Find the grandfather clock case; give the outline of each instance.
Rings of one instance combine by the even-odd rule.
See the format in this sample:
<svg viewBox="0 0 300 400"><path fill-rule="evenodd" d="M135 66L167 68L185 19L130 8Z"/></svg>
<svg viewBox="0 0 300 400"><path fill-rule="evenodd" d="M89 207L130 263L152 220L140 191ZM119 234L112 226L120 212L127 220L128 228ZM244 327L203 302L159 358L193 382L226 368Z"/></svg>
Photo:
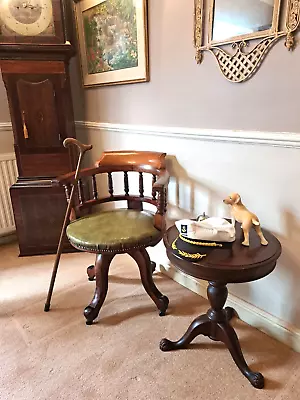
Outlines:
<svg viewBox="0 0 300 400"><path fill-rule="evenodd" d="M0 66L9 104L14 140L14 146L18 170L18 180L10 189L20 251L20 256L56 253L57 246L67 204L63 188L57 187L52 183L56 176L72 171L75 167L76 156L63 146L63 140L67 137L75 137L75 129L69 75L69 60L75 53L68 27L71 16L63 0L10 0L0 7ZM66 239L64 251L73 250ZM15 17L15 24L11 21Z"/></svg>

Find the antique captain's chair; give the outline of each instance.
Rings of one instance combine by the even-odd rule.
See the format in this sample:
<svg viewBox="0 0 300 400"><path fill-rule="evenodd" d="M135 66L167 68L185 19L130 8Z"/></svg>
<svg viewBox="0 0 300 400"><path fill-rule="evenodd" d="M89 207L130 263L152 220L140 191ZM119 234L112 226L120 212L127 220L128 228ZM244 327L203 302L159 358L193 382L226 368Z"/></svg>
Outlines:
<svg viewBox="0 0 300 400"><path fill-rule="evenodd" d="M73 211L73 220L67 228L67 236L71 244L77 249L96 254L96 261L95 266L89 267L87 272L90 280L96 277L96 287L94 296L90 304L85 308L84 313L88 325L92 324L97 317L107 294L108 286L108 274L110 264L116 254L127 253L135 260L139 268L142 283L146 291L160 311L160 316L164 316L169 302L167 297L162 295L153 282L152 275L155 265L150 260L146 247L155 245L161 240L165 226L165 217L167 202L167 188L169 177L165 163L166 153L126 151L105 152L97 163L95 168L81 169L78 185L78 204ZM116 208L110 211L92 211L92 206L116 201L127 200L127 208ZM109 197L98 196L97 179L98 174L107 174ZM113 176L115 172L123 172L124 182L124 194L115 194ZM64 186L67 198L74 178L74 172L58 178L59 183ZM139 194L135 195L130 194L129 183L131 174L138 174ZM144 174L152 174L152 193L150 198L144 195ZM149 203L156 206L156 214L143 210L143 203ZM92 194L91 198L85 199L85 189L88 185Z"/></svg>

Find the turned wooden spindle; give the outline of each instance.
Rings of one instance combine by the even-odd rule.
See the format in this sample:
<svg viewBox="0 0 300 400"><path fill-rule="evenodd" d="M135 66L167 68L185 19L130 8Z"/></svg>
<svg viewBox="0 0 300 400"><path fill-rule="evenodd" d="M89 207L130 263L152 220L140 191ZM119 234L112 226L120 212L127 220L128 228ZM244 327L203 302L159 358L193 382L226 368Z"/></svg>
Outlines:
<svg viewBox="0 0 300 400"><path fill-rule="evenodd" d="M81 206L84 202L85 201L84 194L82 179L79 179L78 182L78 195L80 204Z"/></svg>
<svg viewBox="0 0 300 400"><path fill-rule="evenodd" d="M168 195L167 187L164 191L164 213L168 212L167 211Z"/></svg>
<svg viewBox="0 0 300 400"><path fill-rule="evenodd" d="M93 195L93 199L96 200L98 199L98 193L97 189L96 176L94 175L92 175L92 187Z"/></svg>
<svg viewBox="0 0 300 400"><path fill-rule="evenodd" d="M160 215L164 215L165 205L165 196L164 191L159 191L158 193L158 197L157 201L158 205L158 212Z"/></svg>
<svg viewBox="0 0 300 400"><path fill-rule="evenodd" d="M141 199L143 196L144 198L144 189L143 174L142 172L139 172L139 190Z"/></svg>
<svg viewBox="0 0 300 400"><path fill-rule="evenodd" d="M109 193L112 198L114 193L113 187L113 184L112 173L108 173L108 183Z"/></svg>
<svg viewBox="0 0 300 400"><path fill-rule="evenodd" d="M153 174L152 177L152 187L156 182L157 178L156 175ZM154 190L152 190L152 199L155 200L156 200L156 191Z"/></svg>
<svg viewBox="0 0 300 400"><path fill-rule="evenodd" d="M65 191L65 195L68 203L70 199L71 188L69 184L65 185L63 185Z"/></svg>
<svg viewBox="0 0 300 400"><path fill-rule="evenodd" d="M126 170L124 173L124 187L125 195L128 196L129 196L129 186L128 173Z"/></svg>

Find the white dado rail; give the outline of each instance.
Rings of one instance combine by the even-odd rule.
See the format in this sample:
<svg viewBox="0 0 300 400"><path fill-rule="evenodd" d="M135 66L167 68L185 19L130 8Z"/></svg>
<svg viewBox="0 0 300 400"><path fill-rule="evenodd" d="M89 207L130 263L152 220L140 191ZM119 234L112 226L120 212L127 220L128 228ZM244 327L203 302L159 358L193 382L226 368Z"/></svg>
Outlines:
<svg viewBox="0 0 300 400"><path fill-rule="evenodd" d="M275 146L287 148L300 148L300 133L284 132L243 131L233 130L202 129L198 128L172 127L154 126L138 125L122 124L104 123L88 121L76 121L76 128L83 128L124 133L139 134L150 136L159 136L177 138L200 140L214 142L223 142ZM12 129L10 122L0 122L0 133L4 131L8 131Z"/></svg>
<svg viewBox="0 0 300 400"><path fill-rule="evenodd" d="M124 133L137 134L151 136L159 136L186 139L191 139L214 142L226 142L246 144L265 145L293 148L300 148L300 133L280 132L245 131L207 129L176 127L150 126L138 125L105 123L86 121L76 121L76 128L84 128L110 132L109 131Z"/></svg>

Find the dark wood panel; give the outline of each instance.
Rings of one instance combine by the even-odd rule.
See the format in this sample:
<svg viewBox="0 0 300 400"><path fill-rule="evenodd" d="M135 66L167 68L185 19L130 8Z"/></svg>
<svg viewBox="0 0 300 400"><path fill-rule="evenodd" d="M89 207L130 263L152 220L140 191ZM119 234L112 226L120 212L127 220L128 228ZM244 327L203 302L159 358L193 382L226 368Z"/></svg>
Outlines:
<svg viewBox="0 0 300 400"><path fill-rule="evenodd" d="M21 62L17 62L16 60L0 60L0 65L2 74L65 74L66 70L65 69L65 65L63 61L51 61L47 62L43 61L34 61L25 59Z"/></svg>
<svg viewBox="0 0 300 400"><path fill-rule="evenodd" d="M72 169L72 164L69 156L68 155L68 150L64 153L59 154L23 154L19 155L20 162L22 170L22 176L27 177L57 176L64 174Z"/></svg>
<svg viewBox="0 0 300 400"><path fill-rule="evenodd" d="M75 49L72 45L65 43L67 44L55 45L45 45L33 44L25 46L21 44L0 44L0 60L16 60L20 61L31 60L40 61L42 60L50 62L57 61L63 61L68 62L70 58L75 55Z"/></svg>
<svg viewBox="0 0 300 400"><path fill-rule="evenodd" d="M28 186L24 187L18 183L12 186L10 190L14 213L20 251L20 256L42 254L55 253L57 249L60 233L67 205L63 188L58 187L35 187L36 183L31 185L27 182ZM67 239L65 239L64 251L74 251Z"/></svg>
<svg viewBox="0 0 300 400"><path fill-rule="evenodd" d="M66 73L64 62L33 62L5 61L4 63L7 69L9 64L13 65L15 73L2 72L7 91L14 134L15 149L20 177L57 176L75 169L75 156L63 147L63 140L67 137L75 137L75 129L70 86L68 71ZM34 71L34 65L37 65L37 71L46 71L53 66L59 72L39 73ZM23 69L27 73L20 73Z"/></svg>
<svg viewBox="0 0 300 400"><path fill-rule="evenodd" d="M59 128L58 115L55 102L55 89L52 81L48 79L38 82L25 81L24 79L20 79L16 85L19 99L19 103L22 115L22 120L24 127L26 130L26 145L32 147L49 147L61 145L60 130ZM40 100L39 101L33 102L34 97Z"/></svg>

